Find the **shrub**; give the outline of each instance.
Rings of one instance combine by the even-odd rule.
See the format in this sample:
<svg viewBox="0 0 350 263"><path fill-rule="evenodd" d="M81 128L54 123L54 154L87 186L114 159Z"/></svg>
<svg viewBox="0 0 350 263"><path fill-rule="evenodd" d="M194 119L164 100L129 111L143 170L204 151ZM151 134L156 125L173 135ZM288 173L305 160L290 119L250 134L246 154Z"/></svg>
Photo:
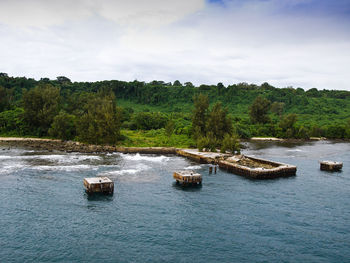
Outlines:
<svg viewBox="0 0 350 263"><path fill-rule="evenodd" d="M239 141L237 135L234 135L230 136L229 134L225 134L224 138L222 142L221 150L221 153L226 153L224 152L229 151L233 153L233 154L238 153L239 155L240 151L240 146Z"/></svg>
<svg viewBox="0 0 350 263"><path fill-rule="evenodd" d="M71 115L61 111L58 115L56 115L51 126L51 127L48 132L50 136L61 139L62 140L69 140L73 139L76 135L76 117L73 115Z"/></svg>

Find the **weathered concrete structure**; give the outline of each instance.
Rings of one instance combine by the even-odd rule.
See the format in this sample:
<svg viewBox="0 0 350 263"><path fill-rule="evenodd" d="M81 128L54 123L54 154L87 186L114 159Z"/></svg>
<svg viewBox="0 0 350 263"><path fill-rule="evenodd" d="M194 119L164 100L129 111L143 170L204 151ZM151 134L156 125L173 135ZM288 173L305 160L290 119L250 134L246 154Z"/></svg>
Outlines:
<svg viewBox="0 0 350 263"><path fill-rule="evenodd" d="M194 149L177 149L176 152L179 155L186 157L199 163L207 164L205 163L213 164L217 164L219 160L222 160L231 156L233 156L231 154L227 154L211 152L199 152L198 150Z"/></svg>
<svg viewBox="0 0 350 263"><path fill-rule="evenodd" d="M221 168L233 173L255 179L270 179L280 177L286 177L296 175L297 167L292 165L261 159L243 155L235 155L218 153L206 152L200 152L196 150L192 149L178 149L177 154L184 156L200 163L217 164Z"/></svg>
<svg viewBox="0 0 350 263"><path fill-rule="evenodd" d="M173 177L176 181L177 184L188 185L200 185L202 182L202 175L198 173L196 173L192 171L176 171L178 172L174 172Z"/></svg>
<svg viewBox="0 0 350 263"><path fill-rule="evenodd" d="M343 163L342 162L326 161L321 161L320 164L320 169L326 171L340 171L342 168L343 167Z"/></svg>
<svg viewBox="0 0 350 263"><path fill-rule="evenodd" d="M226 170L234 173L240 175L255 179L271 179L281 177L285 177L292 176L296 175L297 167L295 166L277 162L274 162L267 160L255 158L249 156L239 155L240 156L231 157L225 160L219 161L219 167Z"/></svg>
<svg viewBox="0 0 350 263"><path fill-rule="evenodd" d="M107 177L95 177L93 178L85 178L83 182L84 182L84 186L87 193L90 194L98 193L107 194L113 194L114 190L114 182Z"/></svg>

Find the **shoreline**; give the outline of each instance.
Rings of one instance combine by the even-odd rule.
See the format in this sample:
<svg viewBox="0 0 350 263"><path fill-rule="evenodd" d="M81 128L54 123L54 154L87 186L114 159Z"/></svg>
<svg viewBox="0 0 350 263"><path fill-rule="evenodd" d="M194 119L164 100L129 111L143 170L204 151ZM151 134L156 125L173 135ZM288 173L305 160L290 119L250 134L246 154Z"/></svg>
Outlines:
<svg viewBox="0 0 350 263"><path fill-rule="evenodd" d="M5 144L11 146L20 146L27 147L35 149L53 151L75 152L88 153L109 153L113 152L128 153L160 154L177 154L178 150L182 150L182 148L172 147L132 147L118 146L98 145L88 144L72 141L64 141L57 139L34 138L16 137L0 137L0 143ZM349 142L349 140L329 140L325 138L313 138L308 140L300 139L283 139L271 137L254 137L249 140L242 140L242 142L269 142L273 143L278 142L284 143L322 141Z"/></svg>
<svg viewBox="0 0 350 263"><path fill-rule="evenodd" d="M16 137L8 138L0 137L0 143L7 146L20 147L20 146L38 150L43 150L51 152L55 151L89 153L111 153L115 152L124 153L162 154L172 154L181 156L192 160L198 163L202 163L214 165L218 165L219 167L235 174L247 177L251 179L271 179L279 177L296 176L297 167L296 166L243 155L236 155L228 153L208 152L200 152L196 149L186 149L170 147L131 147L109 146L83 144L78 142L35 138L20 138ZM267 168L263 165L269 164L271 167ZM248 161L251 165L246 165ZM2 150L6 150L6 148L2 148ZM255 164L252 166L252 162Z"/></svg>
<svg viewBox="0 0 350 263"><path fill-rule="evenodd" d="M172 147L130 147L118 146L98 145L88 144L72 141L64 141L57 139L30 138L15 137L0 137L0 144L5 144L11 147L18 146L28 147L33 149L53 151L75 152L86 153L110 153L114 152L127 153L134 153L157 154L175 154L178 148Z"/></svg>

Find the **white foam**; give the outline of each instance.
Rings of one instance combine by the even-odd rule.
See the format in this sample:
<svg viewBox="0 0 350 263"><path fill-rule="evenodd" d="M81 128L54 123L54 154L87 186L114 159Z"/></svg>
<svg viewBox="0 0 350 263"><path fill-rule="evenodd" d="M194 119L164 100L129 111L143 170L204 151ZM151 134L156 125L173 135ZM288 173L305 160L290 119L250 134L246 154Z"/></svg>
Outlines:
<svg viewBox="0 0 350 263"><path fill-rule="evenodd" d="M72 163L84 161L89 160L100 160L101 158L102 157L91 155L37 155L39 156L35 156L35 158L47 160L57 161L59 163Z"/></svg>
<svg viewBox="0 0 350 263"><path fill-rule="evenodd" d="M11 159L12 157L13 156L0 155L0 159L3 160Z"/></svg>
<svg viewBox="0 0 350 263"><path fill-rule="evenodd" d="M159 163L163 162L167 162L170 158L165 156L149 156L141 155L138 153L136 154L122 154L122 156L125 160L136 161L142 161L155 162L159 162Z"/></svg>
<svg viewBox="0 0 350 263"><path fill-rule="evenodd" d="M108 171L103 172L98 175L101 176L115 176L128 174L130 175L134 175L142 171L144 171L150 169L150 167L146 165L142 164L138 164L133 167L132 168L116 170Z"/></svg>
<svg viewBox="0 0 350 263"><path fill-rule="evenodd" d="M115 179L119 181L128 182L133 182L142 183L151 182L157 180L160 176L148 170L152 167L140 163L131 168L118 170L106 171L102 173L101 173L97 176L107 176L112 179Z"/></svg>
<svg viewBox="0 0 350 263"><path fill-rule="evenodd" d="M31 169L45 171L68 171L68 172L72 171L91 170L97 170L98 168L99 167L88 165L76 165L58 166L49 166L42 165L38 166L33 166L29 168Z"/></svg>
<svg viewBox="0 0 350 263"><path fill-rule="evenodd" d="M12 163L14 164L9 163L9 164L6 163L1 166L0 167L0 174L8 174L14 172L18 172L16 171L22 170L28 166L21 163Z"/></svg>
<svg viewBox="0 0 350 263"><path fill-rule="evenodd" d="M118 175L131 174L135 174L141 170L135 169L126 169L124 170L114 171L104 172L100 174L99 175L99 176L104 175Z"/></svg>
<svg viewBox="0 0 350 263"><path fill-rule="evenodd" d="M106 153L106 156L110 156L119 155L121 154L117 152L112 152L114 153Z"/></svg>
<svg viewBox="0 0 350 263"><path fill-rule="evenodd" d="M183 169L188 170L197 170L202 168L202 166L198 165L192 165L194 166L189 166Z"/></svg>

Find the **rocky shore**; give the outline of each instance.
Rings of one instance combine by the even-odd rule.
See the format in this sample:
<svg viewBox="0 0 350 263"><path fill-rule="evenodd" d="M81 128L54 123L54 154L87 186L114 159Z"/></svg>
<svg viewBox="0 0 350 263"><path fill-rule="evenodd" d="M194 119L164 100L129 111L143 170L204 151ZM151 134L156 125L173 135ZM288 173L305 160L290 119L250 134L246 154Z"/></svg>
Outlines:
<svg viewBox="0 0 350 263"><path fill-rule="evenodd" d="M65 141L50 139L26 138L0 137L0 146L15 147L24 147L38 150L59 151L71 152L92 153L116 152L127 153L136 153L159 154L176 154L176 148L172 147L125 147L113 146L93 145L87 144L71 141Z"/></svg>

